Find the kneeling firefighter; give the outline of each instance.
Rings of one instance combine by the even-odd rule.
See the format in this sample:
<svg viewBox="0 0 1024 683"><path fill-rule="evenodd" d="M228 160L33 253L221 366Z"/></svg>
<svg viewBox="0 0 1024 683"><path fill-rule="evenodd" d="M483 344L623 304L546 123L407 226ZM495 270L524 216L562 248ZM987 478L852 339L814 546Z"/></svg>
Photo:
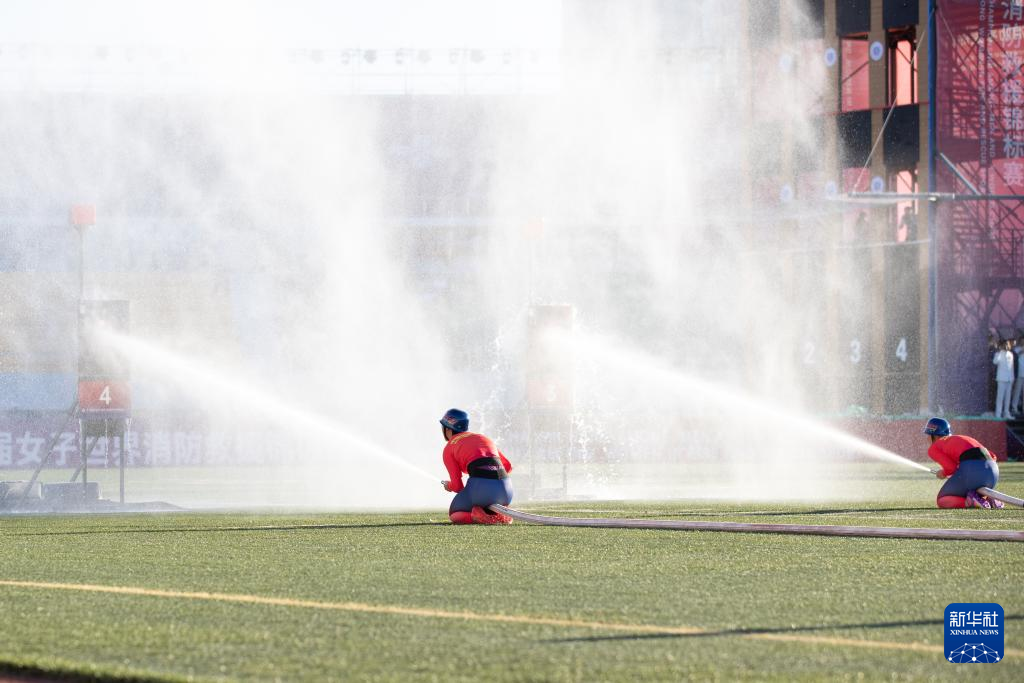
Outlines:
<svg viewBox="0 0 1024 683"><path fill-rule="evenodd" d="M487 508L494 504L507 505L512 501L513 492L508 478L513 466L498 449L492 440L483 435L469 432L469 415L461 410L450 408L440 420L444 437L447 443L443 451L443 462L451 478L441 483L445 490L456 493L449 510L449 517L454 524L509 524L513 520L506 515L492 512ZM463 484L462 473L469 474L468 480Z"/></svg>
<svg viewBox="0 0 1024 683"><path fill-rule="evenodd" d="M929 436L931 444L926 454L941 467L935 473L938 478L947 480L938 493L936 502L939 508L963 508L967 507L990 508L1003 508L1003 503L978 493L977 489L984 487L994 488L998 481L999 471L996 459L981 443L971 437L953 434L949 422L940 418L930 418L923 432Z"/></svg>

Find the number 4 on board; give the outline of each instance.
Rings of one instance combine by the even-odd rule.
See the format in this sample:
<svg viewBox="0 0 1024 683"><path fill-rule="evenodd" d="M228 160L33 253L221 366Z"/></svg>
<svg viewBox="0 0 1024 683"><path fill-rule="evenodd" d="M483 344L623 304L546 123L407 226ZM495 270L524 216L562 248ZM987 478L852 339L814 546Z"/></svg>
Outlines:
<svg viewBox="0 0 1024 683"><path fill-rule="evenodd" d="M907 345L906 338L900 338L896 348L895 356L902 362L906 362L908 357Z"/></svg>

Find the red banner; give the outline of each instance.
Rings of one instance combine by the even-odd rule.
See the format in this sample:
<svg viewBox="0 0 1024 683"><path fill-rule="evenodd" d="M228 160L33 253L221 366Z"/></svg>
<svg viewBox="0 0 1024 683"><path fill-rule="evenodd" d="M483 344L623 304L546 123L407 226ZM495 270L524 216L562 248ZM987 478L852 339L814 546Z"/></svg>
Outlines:
<svg viewBox="0 0 1024 683"><path fill-rule="evenodd" d="M1024 0L937 0L936 35L936 91L933 95L936 119L936 191L963 194L1024 195ZM1001 337L1016 336L1024 321L1020 300L1021 279L1024 275L1024 207L1019 200L947 201L940 206L936 228L937 339L939 402L943 407L960 412L979 413L992 410L989 400L991 358L987 344L990 331Z"/></svg>
<svg viewBox="0 0 1024 683"><path fill-rule="evenodd" d="M1024 79L1021 72L1024 65L1024 3L1019 0L938 0L938 50L936 107L937 113L937 147L962 171L981 193L1024 193ZM942 178L948 187L939 189L964 191L964 186L954 187L959 182L943 173Z"/></svg>

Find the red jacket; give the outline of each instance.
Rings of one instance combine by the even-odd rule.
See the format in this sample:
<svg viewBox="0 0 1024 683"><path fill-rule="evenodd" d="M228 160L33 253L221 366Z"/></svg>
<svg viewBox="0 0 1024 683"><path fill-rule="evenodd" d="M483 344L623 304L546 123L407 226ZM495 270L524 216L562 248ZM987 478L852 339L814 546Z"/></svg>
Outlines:
<svg viewBox="0 0 1024 683"><path fill-rule="evenodd" d="M929 448L927 453L930 458L941 466L942 471L945 476L950 476L958 469L960 462L959 458L964 452L973 448L983 447L981 443L970 437L959 435L950 435L936 440ZM995 461L995 455L989 454Z"/></svg>
<svg viewBox="0 0 1024 683"><path fill-rule="evenodd" d="M493 441L484 435L464 432L453 436L443 450L443 462L450 476L450 483L449 490L456 493L464 489L462 473L468 474L468 464L477 459L485 457L495 457L499 458L506 471L511 473L512 465L497 448Z"/></svg>

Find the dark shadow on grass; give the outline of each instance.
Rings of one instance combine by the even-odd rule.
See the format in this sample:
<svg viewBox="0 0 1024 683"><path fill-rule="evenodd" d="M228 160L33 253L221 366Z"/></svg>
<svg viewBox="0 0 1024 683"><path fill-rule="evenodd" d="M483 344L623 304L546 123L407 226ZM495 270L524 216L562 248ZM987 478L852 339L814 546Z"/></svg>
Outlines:
<svg viewBox="0 0 1024 683"><path fill-rule="evenodd" d="M45 532L19 532L4 534L8 536L63 536L105 534L120 534L129 533L140 534L163 533L196 533L243 532L322 530L373 529L426 526L452 526L450 522L407 522L364 524L322 524L217 527L179 527L146 529L130 528L111 528Z"/></svg>
<svg viewBox="0 0 1024 683"><path fill-rule="evenodd" d="M67 669L52 669L31 665L25 665L0 661L0 677L7 680L28 683L51 683L55 682L92 683L115 681L122 683L157 683L174 679L142 674L122 673L108 675L97 672L90 672Z"/></svg>
<svg viewBox="0 0 1024 683"><path fill-rule="evenodd" d="M617 641L671 639L693 639L728 636L741 636L765 634L788 634L811 633L823 631L838 631L850 629L880 629L919 626L935 626L941 629L943 625L943 619L929 619L925 620L826 625L778 628L752 628L730 629L683 634L675 633L640 633L543 640L539 642L552 643L575 643ZM1024 615L1005 615L1004 621L1015 621L1024 620Z"/></svg>

